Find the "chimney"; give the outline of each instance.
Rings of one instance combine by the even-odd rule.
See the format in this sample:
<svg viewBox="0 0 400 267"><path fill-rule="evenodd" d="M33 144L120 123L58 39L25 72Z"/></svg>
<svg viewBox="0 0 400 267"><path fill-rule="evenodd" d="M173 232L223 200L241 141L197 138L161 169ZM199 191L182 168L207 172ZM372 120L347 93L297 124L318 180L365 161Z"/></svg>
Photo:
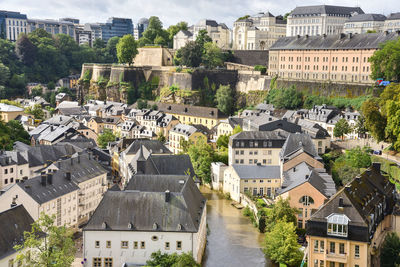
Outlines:
<svg viewBox="0 0 400 267"><path fill-rule="evenodd" d="M59 119L60 123L62 121L62 117L60 115Z"/></svg>
<svg viewBox="0 0 400 267"><path fill-rule="evenodd" d="M167 190L165 192L165 202L169 202L170 200L170 192L171 191Z"/></svg>
<svg viewBox="0 0 400 267"><path fill-rule="evenodd" d="M353 34L351 33L348 34L349 39L351 39L353 36Z"/></svg>
<svg viewBox="0 0 400 267"><path fill-rule="evenodd" d="M300 39L301 36L299 35L297 35L297 39Z"/></svg>
<svg viewBox="0 0 400 267"><path fill-rule="evenodd" d="M71 173L70 172L66 172L65 176L66 180L71 181Z"/></svg>
<svg viewBox="0 0 400 267"><path fill-rule="evenodd" d="M78 154L77 158L77 162L80 163L80 154Z"/></svg>
<svg viewBox="0 0 400 267"><path fill-rule="evenodd" d="M340 35L340 39L342 39L346 37L346 34L342 33Z"/></svg>
<svg viewBox="0 0 400 267"><path fill-rule="evenodd" d="M14 197L10 206L12 208L16 207L17 206L16 202L16 198Z"/></svg>
<svg viewBox="0 0 400 267"><path fill-rule="evenodd" d="M305 175L305 179L308 180L309 179L309 175Z"/></svg>
<svg viewBox="0 0 400 267"><path fill-rule="evenodd" d="M50 173L48 174L47 175L47 184L52 185L52 181L53 175L54 174Z"/></svg>
<svg viewBox="0 0 400 267"><path fill-rule="evenodd" d="M42 186L46 186L46 174L41 174L41 184Z"/></svg>
<svg viewBox="0 0 400 267"><path fill-rule="evenodd" d="M388 31L384 31L384 35L386 36L390 33Z"/></svg>
<svg viewBox="0 0 400 267"><path fill-rule="evenodd" d="M71 156L70 161L71 167L73 164L73 158Z"/></svg>
<svg viewBox="0 0 400 267"><path fill-rule="evenodd" d="M341 196L339 199L339 208L344 208L343 198Z"/></svg>
<svg viewBox="0 0 400 267"><path fill-rule="evenodd" d="M372 165L372 167L375 171L380 172L381 170L381 163L377 162L373 162Z"/></svg>

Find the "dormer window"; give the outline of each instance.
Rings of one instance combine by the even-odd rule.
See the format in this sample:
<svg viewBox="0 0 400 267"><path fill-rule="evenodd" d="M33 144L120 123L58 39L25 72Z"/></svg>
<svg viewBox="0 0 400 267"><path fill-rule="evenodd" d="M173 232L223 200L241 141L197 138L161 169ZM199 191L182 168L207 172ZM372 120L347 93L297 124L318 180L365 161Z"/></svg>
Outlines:
<svg viewBox="0 0 400 267"><path fill-rule="evenodd" d="M347 237L348 235L348 223L350 220L346 215L333 213L326 218L327 220L327 234L333 236Z"/></svg>

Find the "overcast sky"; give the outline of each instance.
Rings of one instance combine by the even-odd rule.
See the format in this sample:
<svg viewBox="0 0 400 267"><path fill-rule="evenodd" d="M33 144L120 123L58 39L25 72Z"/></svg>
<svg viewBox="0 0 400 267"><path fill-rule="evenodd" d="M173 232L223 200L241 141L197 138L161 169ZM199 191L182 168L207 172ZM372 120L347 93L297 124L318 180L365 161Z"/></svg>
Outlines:
<svg viewBox="0 0 400 267"><path fill-rule="evenodd" d="M359 6L363 9L365 13L379 13L387 15L393 12L400 12L400 7L398 0L326 0L324 1L312 0L307 1L295 0L181 0L67 0L0 0L0 9L4 10L17 11L27 14L28 18L57 19L63 17L72 17L80 19L82 23L91 22L105 22L110 16L131 18L134 24L142 17L158 16L163 22L165 27L180 21L186 21L191 25L204 18L213 19L219 22L225 23L231 28L234 20L243 15L269 11L274 15L284 14L292 10L297 6L321 4L326 4L352 6ZM399 8L394 11L393 8Z"/></svg>

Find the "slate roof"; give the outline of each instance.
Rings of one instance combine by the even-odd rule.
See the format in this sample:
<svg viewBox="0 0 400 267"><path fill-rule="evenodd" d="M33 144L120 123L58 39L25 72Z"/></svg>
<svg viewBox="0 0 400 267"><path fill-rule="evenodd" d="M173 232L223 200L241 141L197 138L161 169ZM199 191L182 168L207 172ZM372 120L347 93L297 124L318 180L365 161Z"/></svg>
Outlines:
<svg viewBox="0 0 400 267"><path fill-rule="evenodd" d="M16 106L6 104L2 103L0 103L0 112L20 112L24 111L24 109Z"/></svg>
<svg viewBox="0 0 400 267"><path fill-rule="evenodd" d="M320 139L326 138L330 136L327 130L325 129L317 123L305 120L300 118L296 118L295 121L295 123L301 127L302 131L303 132L308 134L311 138Z"/></svg>
<svg viewBox="0 0 400 267"><path fill-rule="evenodd" d="M296 133L294 134L289 134L284 144L280 153L280 157L283 158L291 158L295 153L304 151L305 152L311 156L315 158L320 159L313 143L310 136L306 134L302 134Z"/></svg>
<svg viewBox="0 0 400 267"><path fill-rule="evenodd" d="M188 179L191 179L190 176L184 175L149 175L137 174L132 177L126 186L125 190L134 190L150 192L165 192L167 189L171 192L180 192Z"/></svg>
<svg viewBox="0 0 400 267"><path fill-rule="evenodd" d="M368 33L364 34L342 34L336 35L318 36L284 37L280 38L271 46L270 50L325 50L338 49L342 50L365 49L378 49L381 43L392 40L397 40L400 36L396 33Z"/></svg>
<svg viewBox="0 0 400 267"><path fill-rule="evenodd" d="M72 181L66 179L66 173L62 171L56 171L55 173L47 174L45 175L52 175L52 184L48 184L44 185L41 184L41 176L37 176L33 178L24 181L16 184L13 186L19 186L23 190L37 202L37 203L42 204L74 191L79 190L79 187Z"/></svg>
<svg viewBox="0 0 400 267"><path fill-rule="evenodd" d="M149 185L150 190L136 191L129 190L123 191L107 191L105 195L83 231L126 231L167 232L189 232L193 233L198 232L202 214L206 204L206 200L202 195L191 178L186 178L185 183L180 191L169 193L169 199L166 198L166 194L163 186L157 187L162 184L163 179L175 179L167 176L153 176L154 182ZM142 183L145 188L145 181ZM149 177L140 177L144 179Z"/></svg>
<svg viewBox="0 0 400 267"><path fill-rule="evenodd" d="M153 102L149 101L149 105L157 104L158 110L167 113L172 114L176 114L199 117L216 119L227 118L228 116L216 108L189 105L179 104L174 104L157 102Z"/></svg>
<svg viewBox="0 0 400 267"><path fill-rule="evenodd" d="M359 14L364 14L363 10L359 7L346 7L342 6L322 5L317 5L313 6L304 6L296 7L291 13L292 16L304 15L327 14L344 15L349 16L353 13L355 12Z"/></svg>
<svg viewBox="0 0 400 267"><path fill-rule="evenodd" d="M280 194L287 192L305 183L309 183L328 199L336 193L335 183L330 175L325 172L325 170L320 170L314 169L306 164L307 163L303 162L285 172L284 173L284 181L282 184L282 188L277 192Z"/></svg>
<svg viewBox="0 0 400 267"><path fill-rule="evenodd" d="M355 22L372 21L385 21L387 17L381 14L358 14L349 18L346 22Z"/></svg>
<svg viewBox="0 0 400 267"><path fill-rule="evenodd" d="M67 125L73 121L75 120L70 116L62 115L56 115L52 117L43 122L43 124L54 125L58 126L59 125Z"/></svg>
<svg viewBox="0 0 400 267"><path fill-rule="evenodd" d="M181 32L186 36L190 37L193 36L193 33L189 31L185 30L180 30L180 32Z"/></svg>
<svg viewBox="0 0 400 267"><path fill-rule="evenodd" d="M249 165L233 164L232 166L235 171L241 179L251 179L255 178L264 179L280 179L280 166L268 165Z"/></svg>
<svg viewBox="0 0 400 267"><path fill-rule="evenodd" d="M169 131L172 132L173 132L185 135L188 137L189 137L196 132L203 132L201 131L193 125L182 124L180 123L176 125Z"/></svg>
<svg viewBox="0 0 400 267"><path fill-rule="evenodd" d="M399 20L400 18L400 12L396 12L398 13L392 13L388 16L386 20Z"/></svg>
<svg viewBox="0 0 400 267"><path fill-rule="evenodd" d="M235 140L284 140L286 139L288 135L286 132L282 131L245 131L241 132L231 136L230 139Z"/></svg>
<svg viewBox="0 0 400 267"><path fill-rule="evenodd" d="M183 154L185 155L150 155L146 162L146 170L145 174L149 174L172 175L181 175L190 174L191 177L195 177L195 174L192 163L190 159L189 155Z"/></svg>
<svg viewBox="0 0 400 267"><path fill-rule="evenodd" d="M33 219L22 205L14 207L0 213L0 260L16 252L14 249L14 245L19 245L23 243L24 233L26 230L27 232L31 231L31 225L34 221Z"/></svg>
<svg viewBox="0 0 400 267"><path fill-rule="evenodd" d="M215 20L203 19L204 20L200 20L196 25L197 26L205 26L218 27L218 23Z"/></svg>
<svg viewBox="0 0 400 267"><path fill-rule="evenodd" d="M171 152L164 144L157 140L141 139L136 139L128 146L124 152L126 154L136 154L143 145L148 151L150 151L155 154L171 154Z"/></svg>

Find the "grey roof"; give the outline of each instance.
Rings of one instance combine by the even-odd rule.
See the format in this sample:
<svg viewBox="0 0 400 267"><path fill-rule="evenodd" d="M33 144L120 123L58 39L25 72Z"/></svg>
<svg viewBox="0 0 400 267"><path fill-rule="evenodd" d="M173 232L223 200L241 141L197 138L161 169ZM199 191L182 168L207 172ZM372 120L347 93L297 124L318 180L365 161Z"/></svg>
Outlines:
<svg viewBox="0 0 400 267"><path fill-rule="evenodd" d="M281 158L290 158L298 153L305 152L311 156L320 159L313 143L310 136L306 134L302 134L296 133L294 134L289 134L289 135L286 140L285 144L284 144L280 153Z"/></svg>
<svg viewBox="0 0 400 267"><path fill-rule="evenodd" d="M391 13L387 18L387 20L399 20L400 18L400 12L396 12L398 13Z"/></svg>
<svg viewBox="0 0 400 267"><path fill-rule="evenodd" d="M381 14L358 14L349 18L347 22L355 22L372 21L385 21L387 17Z"/></svg>
<svg viewBox="0 0 400 267"><path fill-rule="evenodd" d="M305 183L309 183L328 199L336 193L335 183L333 182L332 177L323 170L314 169L306 164L307 163L303 162L290 169L284 173L284 181L282 184L282 189L278 190L279 194L282 194L291 190Z"/></svg>
<svg viewBox="0 0 400 267"><path fill-rule="evenodd" d="M355 12L359 14L364 14L363 10L359 7L346 7L342 6L322 5L316 5L314 6L306 6L296 7L291 13L292 16L299 15L311 15L328 14L345 15L349 16L353 13Z"/></svg>
<svg viewBox="0 0 400 267"><path fill-rule="evenodd" d="M195 177L194 169L191 161L189 155L183 154L185 155L150 155L146 162L146 170L145 174L150 174L171 175L183 175L190 174L191 177Z"/></svg>
<svg viewBox="0 0 400 267"><path fill-rule="evenodd" d="M201 132L200 130L192 125L190 125L179 123L180 124L176 124L170 131L171 132L180 133L178 134L183 134L189 137L190 136L196 132Z"/></svg>
<svg viewBox="0 0 400 267"><path fill-rule="evenodd" d="M24 109L13 105L3 104L5 103L0 103L0 112L20 112L24 111Z"/></svg>
<svg viewBox="0 0 400 267"><path fill-rule="evenodd" d="M33 219L22 205L14 207L0 213L0 260L16 252L14 249L14 245L19 245L23 243L24 235L24 231L31 232L31 225L34 221Z"/></svg>
<svg viewBox="0 0 400 267"><path fill-rule="evenodd" d="M286 132L282 131L244 131L242 132L241 132L231 136L230 139L235 140L249 140L247 139L256 140L284 140L286 139L288 135Z"/></svg>
<svg viewBox="0 0 400 267"><path fill-rule="evenodd" d="M317 123L305 120L300 118L297 118L293 121L301 127L303 133L307 133L311 138L320 139L326 138L330 136L327 130L321 126Z"/></svg>
<svg viewBox="0 0 400 267"><path fill-rule="evenodd" d="M218 27L218 23L215 20L203 19L204 20L200 20L196 25L197 26L205 26Z"/></svg>
<svg viewBox="0 0 400 267"><path fill-rule="evenodd" d="M170 191L169 195L169 199L166 198L165 187L161 186L157 189L157 185L165 185L161 180L170 179L177 180L173 177L163 176L152 176L153 181L150 187L151 190L146 190L145 181L141 182L141 189L143 185L143 191L132 190L120 191L107 191L104 197L86 226L84 227L83 231L121 231L174 232L198 232L202 214L206 204L206 201L191 178L186 177L184 184L180 191ZM137 179L146 179L150 177L137 177Z"/></svg>
<svg viewBox="0 0 400 267"><path fill-rule="evenodd" d="M388 33L390 34L382 33L368 33L364 34L345 34L321 36L284 37L280 38L271 46L270 50L311 50L309 49L318 50L343 49L343 50L362 49L378 49L381 43L392 40L397 40L400 36L396 33Z"/></svg>
<svg viewBox="0 0 400 267"><path fill-rule="evenodd" d="M167 189L171 192L180 192L188 179L191 179L190 176L184 175L159 175L137 174L132 177L124 190L134 190L150 192L165 192Z"/></svg>
<svg viewBox="0 0 400 267"><path fill-rule="evenodd" d="M54 173L45 174L47 179L48 174L52 176L52 184L47 183L44 185L41 184L41 180L42 176L37 176L19 183L15 184L15 186L18 186L34 199L37 203L42 204L60 197L66 194L70 193L74 191L79 190L79 188L74 182L67 179L66 177L66 173L62 171L57 171Z"/></svg>
<svg viewBox="0 0 400 267"><path fill-rule="evenodd" d="M126 154L136 154L139 150L141 146L143 146L150 152L154 154L171 154L171 152L164 144L157 140L141 139L136 139L130 144L124 152Z"/></svg>
<svg viewBox="0 0 400 267"><path fill-rule="evenodd" d="M185 30L180 30L180 32L181 32L185 35L189 37L193 36L193 33L189 31Z"/></svg>
<svg viewBox="0 0 400 267"><path fill-rule="evenodd" d="M280 179L280 166L268 165L247 165L233 164L232 166L235 171L241 179L251 179L255 178L264 179Z"/></svg>
<svg viewBox="0 0 400 267"><path fill-rule="evenodd" d="M51 118L43 122L43 124L54 125L58 126L59 125L67 125L73 121L75 120L70 116L60 115L56 115Z"/></svg>

